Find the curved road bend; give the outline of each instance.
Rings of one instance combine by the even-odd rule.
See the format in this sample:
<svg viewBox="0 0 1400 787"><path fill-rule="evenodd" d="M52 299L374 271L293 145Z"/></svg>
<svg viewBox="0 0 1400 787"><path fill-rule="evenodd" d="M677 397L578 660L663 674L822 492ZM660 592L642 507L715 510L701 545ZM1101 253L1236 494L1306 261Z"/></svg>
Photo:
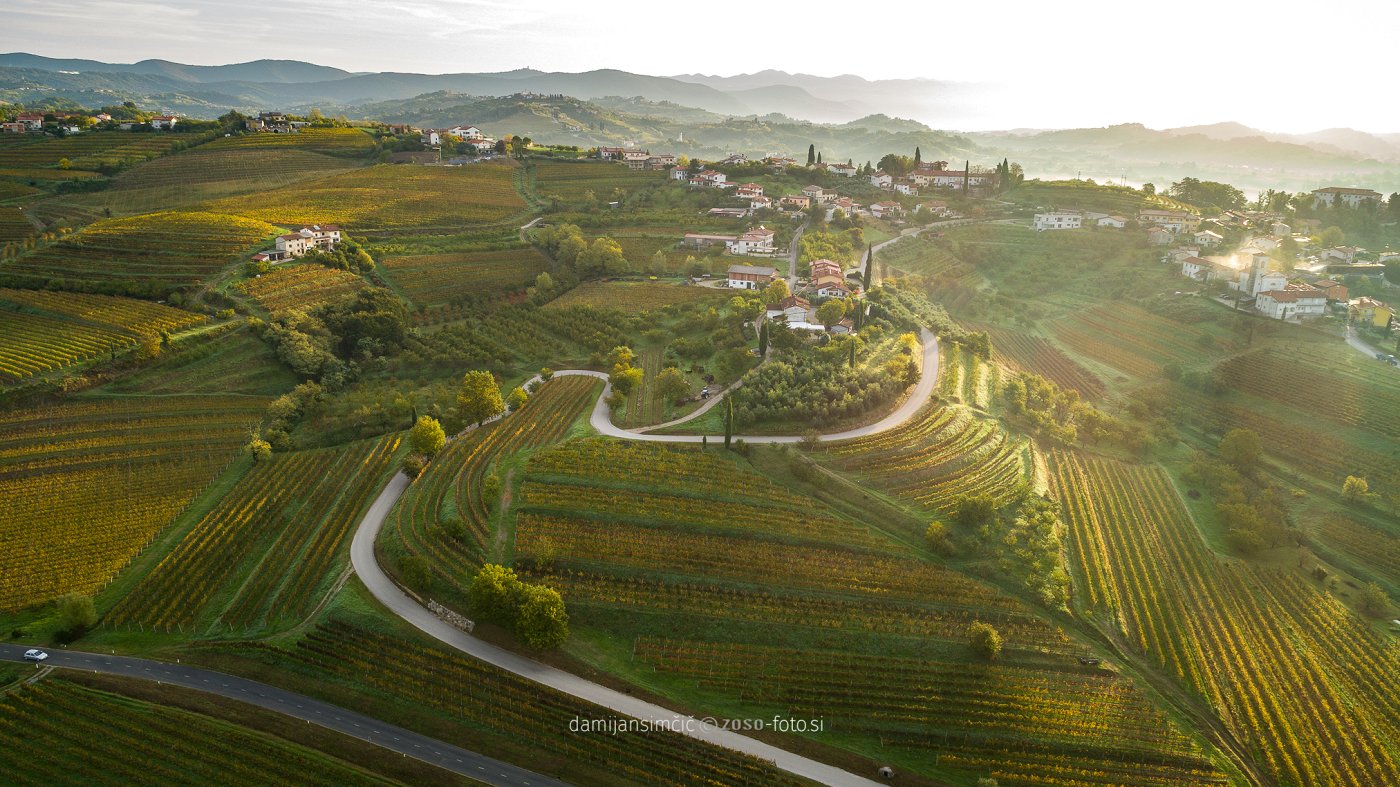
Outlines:
<svg viewBox="0 0 1400 787"><path fill-rule="evenodd" d="M826 784L872 786L878 783L830 766L597 684L579 676L544 664L474 637L444 622L404 593L382 570L375 557L374 544L388 513L409 484L410 479L402 473L395 475L373 503L355 533L351 547L351 559L354 570L373 595L396 615L445 644L494 666L622 715L666 725L693 738L770 761L782 770Z"/></svg>
<svg viewBox="0 0 1400 787"><path fill-rule="evenodd" d="M258 682L210 670L146 659L63 650L50 650L45 666L94 672L166 683L233 699L309 722L485 783L513 787L563 787L565 783L334 705ZM21 662L27 646L0 644L0 660Z"/></svg>

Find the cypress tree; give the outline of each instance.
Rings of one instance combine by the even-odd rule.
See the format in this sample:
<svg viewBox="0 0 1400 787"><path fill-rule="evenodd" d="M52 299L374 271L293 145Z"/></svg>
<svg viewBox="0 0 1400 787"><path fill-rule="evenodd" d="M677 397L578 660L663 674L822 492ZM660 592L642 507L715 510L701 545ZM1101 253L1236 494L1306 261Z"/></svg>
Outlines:
<svg viewBox="0 0 1400 787"><path fill-rule="evenodd" d="M872 272L875 262L873 254L873 245L868 245L866 264L863 273L862 284L864 291L868 293L870 290L872 278Z"/></svg>
<svg viewBox="0 0 1400 787"><path fill-rule="evenodd" d="M766 319L761 323L758 340L759 346L758 346L760 358L766 357L769 341L769 329L768 322Z"/></svg>
<svg viewBox="0 0 1400 787"><path fill-rule="evenodd" d="M914 163L916 167L920 165L922 161L921 156L921 150L917 145L916 148L914 158Z"/></svg>
<svg viewBox="0 0 1400 787"><path fill-rule="evenodd" d="M733 430L734 415L733 408L732 399L726 396L726 411L724 441L724 446L726 450L730 449Z"/></svg>
<svg viewBox="0 0 1400 787"><path fill-rule="evenodd" d="M854 339L852 339L849 344L848 366L853 369L856 364L856 343Z"/></svg>
<svg viewBox="0 0 1400 787"><path fill-rule="evenodd" d="M807 160L807 165L810 166L814 165L816 161L816 157L815 148L814 144L809 144L809 148Z"/></svg>
<svg viewBox="0 0 1400 787"><path fill-rule="evenodd" d="M819 151L817 154L816 163L818 164L822 164L822 155Z"/></svg>

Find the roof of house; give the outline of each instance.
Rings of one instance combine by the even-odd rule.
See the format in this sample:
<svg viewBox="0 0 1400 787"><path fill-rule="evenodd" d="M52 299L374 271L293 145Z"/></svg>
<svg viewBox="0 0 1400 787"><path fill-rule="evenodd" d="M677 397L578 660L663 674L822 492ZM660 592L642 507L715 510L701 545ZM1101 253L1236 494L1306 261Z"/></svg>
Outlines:
<svg viewBox="0 0 1400 787"><path fill-rule="evenodd" d="M891 201L883 201L872 205L872 207L891 208L902 208L902 206L899 202Z"/></svg>
<svg viewBox="0 0 1400 787"><path fill-rule="evenodd" d="M746 274L764 276L772 276L777 274L776 268L761 266L736 265L731 265L728 269L729 274Z"/></svg>
<svg viewBox="0 0 1400 787"><path fill-rule="evenodd" d="M1354 307L1371 308L1389 308L1387 304L1371 297L1367 296L1362 296L1350 301L1349 305Z"/></svg>
<svg viewBox="0 0 1400 787"><path fill-rule="evenodd" d="M1379 197L1383 195L1373 190L1347 187L1324 187L1326 188L1315 189L1312 194L1329 193L1339 195L1361 195Z"/></svg>
<svg viewBox="0 0 1400 787"><path fill-rule="evenodd" d="M1219 234L1209 230L1202 230L1194 234L1198 235L1208 235L1221 240L1223 236Z"/></svg>

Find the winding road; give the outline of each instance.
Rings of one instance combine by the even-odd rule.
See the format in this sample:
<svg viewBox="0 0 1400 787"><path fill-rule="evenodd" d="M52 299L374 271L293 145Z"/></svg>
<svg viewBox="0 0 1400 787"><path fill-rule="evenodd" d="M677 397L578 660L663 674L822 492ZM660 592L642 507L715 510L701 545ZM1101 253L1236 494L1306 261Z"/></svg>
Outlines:
<svg viewBox="0 0 1400 787"><path fill-rule="evenodd" d="M206 669L146 659L66 650L51 650L43 666L99 673L160 682L221 696L306 721L485 783L513 787L563 787L566 783L521 768L328 703L258 682ZM0 660L19 662L28 646L0 644Z"/></svg>

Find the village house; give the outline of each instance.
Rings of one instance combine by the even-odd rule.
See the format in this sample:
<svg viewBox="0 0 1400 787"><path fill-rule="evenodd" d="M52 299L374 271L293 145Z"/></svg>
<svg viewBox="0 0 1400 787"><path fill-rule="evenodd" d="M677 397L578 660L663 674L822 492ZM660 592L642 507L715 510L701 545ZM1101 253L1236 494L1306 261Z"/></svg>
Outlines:
<svg viewBox="0 0 1400 787"><path fill-rule="evenodd" d="M1255 300L1255 309L1266 316L1275 319L1300 319L1319 316L1325 313L1326 299L1322 292L1305 285L1281 290L1270 290L1259 293Z"/></svg>
<svg viewBox="0 0 1400 787"><path fill-rule="evenodd" d="M701 247L723 244L727 252L739 256L754 254L769 253L773 252L775 232L762 226L747 230L741 235L733 235L698 233L686 233L684 241L688 246Z"/></svg>
<svg viewBox="0 0 1400 787"><path fill-rule="evenodd" d="M1339 302L1348 300L1348 291L1346 286L1336 280L1330 279L1320 279L1310 283L1313 287L1323 291L1326 297L1329 302Z"/></svg>
<svg viewBox="0 0 1400 787"><path fill-rule="evenodd" d="M815 185L809 185L802 189L801 193L813 201L819 201L823 198L824 190L822 187Z"/></svg>
<svg viewBox="0 0 1400 787"><path fill-rule="evenodd" d="M811 198L805 195L785 195L779 199L779 208L786 210L805 210L811 207Z"/></svg>
<svg viewBox="0 0 1400 787"><path fill-rule="evenodd" d="M1194 241L1201 246L1213 246L1217 245L1223 241L1223 236L1210 230L1200 230L1193 234Z"/></svg>
<svg viewBox="0 0 1400 787"><path fill-rule="evenodd" d="M855 214L859 211L859 205L854 202L851 198L845 197L840 197L828 204L828 208L827 221L834 219L835 211L839 210L846 216L851 216Z"/></svg>
<svg viewBox="0 0 1400 787"><path fill-rule="evenodd" d="M891 189L893 182L893 177L882 171L878 171L869 175L868 179L871 185L884 189Z"/></svg>
<svg viewBox="0 0 1400 787"><path fill-rule="evenodd" d="M644 164L651 156L650 152L637 149L625 149L622 154L622 161L629 163L635 163Z"/></svg>
<svg viewBox="0 0 1400 787"><path fill-rule="evenodd" d="M1206 282L1214 279L1215 266L1220 264L1195 255L1188 255L1181 260L1181 272L1184 277L1199 281Z"/></svg>
<svg viewBox="0 0 1400 787"><path fill-rule="evenodd" d="M1161 246L1170 245L1173 241L1173 233L1163 227L1155 226L1149 229L1147 235L1147 240L1150 245L1157 245Z"/></svg>
<svg viewBox="0 0 1400 787"><path fill-rule="evenodd" d="M728 269L727 278L728 286L732 288L753 290L762 289L778 279L777 270L771 267L759 266L731 265Z"/></svg>
<svg viewBox="0 0 1400 787"><path fill-rule="evenodd" d="M1176 211L1160 209L1145 209L1139 212L1138 221L1144 224L1151 224L1174 233L1186 231L1195 232L1198 228L1201 221L1199 217L1184 211Z"/></svg>
<svg viewBox="0 0 1400 787"><path fill-rule="evenodd" d="M1271 236L1257 236L1250 239L1249 244L1254 248L1262 252L1270 252L1278 248L1280 244L1279 240Z"/></svg>
<svg viewBox="0 0 1400 787"><path fill-rule="evenodd" d="M991 181L992 176L986 173L945 170L933 172L930 178L930 185L937 188L960 190L966 187L970 189L982 187L988 185Z"/></svg>
<svg viewBox="0 0 1400 787"><path fill-rule="evenodd" d="M43 113L29 112L24 112L17 115L14 122L23 124L27 131L38 131L42 130L44 119Z"/></svg>
<svg viewBox="0 0 1400 787"><path fill-rule="evenodd" d="M900 179L893 182L893 190L899 193L913 196L917 196L919 193L918 185L908 180Z"/></svg>
<svg viewBox="0 0 1400 787"><path fill-rule="evenodd" d="M1375 191L1367 189L1336 187L1327 187L1310 192L1314 199L1314 207L1325 205L1330 207L1339 202L1349 207L1356 207L1364 203L1377 203L1383 199L1383 195Z"/></svg>
<svg viewBox="0 0 1400 787"><path fill-rule="evenodd" d="M788 168L797 166L797 160L786 157L771 156L764 159L764 163L768 165L775 170L781 171Z"/></svg>
<svg viewBox="0 0 1400 787"><path fill-rule="evenodd" d="M1101 227L1125 228L1129 219L1122 216L1116 215L1108 215L1097 220L1097 225Z"/></svg>
<svg viewBox="0 0 1400 787"><path fill-rule="evenodd" d="M767 209L772 207L772 199L766 196L757 196L750 199L750 209L752 210Z"/></svg>
<svg viewBox="0 0 1400 787"><path fill-rule="evenodd" d="M424 129L420 136L420 140L423 145L433 147L437 147L441 145L441 132L434 129Z"/></svg>
<svg viewBox="0 0 1400 787"><path fill-rule="evenodd" d="M29 129L27 125L18 121L7 121L0 124L0 132L7 133L27 133Z"/></svg>
<svg viewBox="0 0 1400 787"><path fill-rule="evenodd" d="M457 125L443 130L443 134L454 137L461 140L472 140L483 139L485 136L478 127Z"/></svg>
<svg viewBox="0 0 1400 787"><path fill-rule="evenodd" d="M904 208L900 203L892 201L883 201L881 202L872 204L869 209L871 214L876 218L885 219L901 218L904 214Z"/></svg>
<svg viewBox="0 0 1400 787"><path fill-rule="evenodd" d="M342 239L342 231L339 226L331 224L302 226L294 232L278 236L275 240L275 250L269 253L269 258L274 261L300 257L313 250L331 251Z"/></svg>
<svg viewBox="0 0 1400 787"><path fill-rule="evenodd" d="M1376 328L1385 328L1390 324L1395 312L1385 303L1367 296L1349 301L1348 306L1349 317L1354 321L1364 323Z"/></svg>
<svg viewBox="0 0 1400 787"><path fill-rule="evenodd" d="M1323 250L1319 255L1320 260L1324 262L1342 262L1350 264L1355 262L1357 253L1362 250L1356 247L1348 246L1339 246Z"/></svg>
<svg viewBox="0 0 1400 787"><path fill-rule="evenodd" d="M685 181L689 179L690 175L686 167L676 166L669 170L669 176L671 180L681 181Z"/></svg>
<svg viewBox="0 0 1400 787"><path fill-rule="evenodd" d="M618 147L598 147L597 152L598 158L606 160L621 160L625 149Z"/></svg>
<svg viewBox="0 0 1400 787"><path fill-rule="evenodd" d="M764 190L761 185L754 183L745 183L736 187L735 196L741 199L749 199L764 196Z"/></svg>
<svg viewBox="0 0 1400 787"><path fill-rule="evenodd" d="M811 306L810 301L802 296L790 295L766 307L766 316L771 319L786 319L789 314L795 315L800 319L804 319Z"/></svg>
<svg viewBox="0 0 1400 787"><path fill-rule="evenodd" d="M1385 250L1377 253L1377 261L1383 263L1395 260L1400 259L1400 251L1389 250Z"/></svg>
<svg viewBox="0 0 1400 787"><path fill-rule="evenodd" d="M720 162L720 165L727 166L734 166L744 164L748 162L747 156L742 153L732 153Z"/></svg>
<svg viewBox="0 0 1400 787"><path fill-rule="evenodd" d="M844 164L840 163L836 163L827 165L827 171L845 177L854 177L858 171L854 165L848 163Z"/></svg>
<svg viewBox="0 0 1400 787"><path fill-rule="evenodd" d="M1261 273L1256 273L1251 284L1251 294L1257 297L1263 293L1274 291L1283 291L1288 289L1288 278L1282 271L1268 271Z"/></svg>
<svg viewBox="0 0 1400 787"><path fill-rule="evenodd" d="M1037 231L1075 229L1080 229L1082 225L1083 215L1076 211L1055 211L1044 213L1038 213L1034 215L1032 227Z"/></svg>
<svg viewBox="0 0 1400 787"><path fill-rule="evenodd" d="M177 116L160 116L152 117L149 122L151 128L159 130L162 129L173 129L178 121Z"/></svg>
<svg viewBox="0 0 1400 787"><path fill-rule="evenodd" d="M676 165L678 158L675 154L659 154L653 155L646 159L644 163L646 168L652 170L657 170L666 169Z"/></svg>
<svg viewBox="0 0 1400 787"><path fill-rule="evenodd" d="M727 176L723 173L713 170L703 170L690 179L690 184L704 187L719 188L726 188L734 185L727 183Z"/></svg>
<svg viewBox="0 0 1400 787"><path fill-rule="evenodd" d="M1286 223L1276 221L1271 224L1270 231L1273 236L1281 239L1292 235L1292 228Z"/></svg>

